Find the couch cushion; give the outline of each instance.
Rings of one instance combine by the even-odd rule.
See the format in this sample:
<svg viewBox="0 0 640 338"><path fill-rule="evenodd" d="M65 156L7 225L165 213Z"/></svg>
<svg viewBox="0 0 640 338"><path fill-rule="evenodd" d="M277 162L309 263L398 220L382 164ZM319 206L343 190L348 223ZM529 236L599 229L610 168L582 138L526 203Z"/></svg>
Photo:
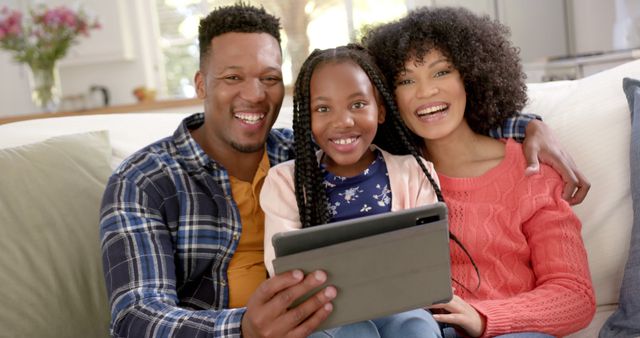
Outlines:
<svg viewBox="0 0 640 338"><path fill-rule="evenodd" d="M29 143L38 142L51 137L97 130L108 130L112 144L112 168L114 168L133 152L145 146L162 138L172 135L182 121L189 114L171 113L143 113L133 114L115 114L93 115L73 116L30 120L0 125L0 148L23 145Z"/></svg>
<svg viewBox="0 0 640 338"><path fill-rule="evenodd" d="M0 149L0 221L2 254L0 258L0 326L7 337L92 337L108 336L109 311L102 271L98 223L100 199L110 172L111 149L106 131L56 137L42 142L12 148Z"/></svg>
<svg viewBox="0 0 640 338"><path fill-rule="evenodd" d="M163 113L134 113L72 116L31 120L16 122L0 125L0 148L12 147L40 141L50 137L96 130L108 130L112 144L112 169L116 167L122 160L143 147L164 137L171 136L178 127L181 121L191 113ZM291 128L292 122L292 108L290 103L284 105L274 125L275 128ZM285 103L289 102L290 98L285 98Z"/></svg>
<svg viewBox="0 0 640 338"><path fill-rule="evenodd" d="M629 140L630 128L627 102L620 85L622 78L627 76L640 77L640 59L579 80L534 84L528 86L530 102L526 110L542 115L544 119L554 130L560 142L573 157L578 166L592 183L591 191L583 203L573 208L583 222L583 235L589 256L590 267L598 305L617 303L623 269L627 256L632 219L632 213L629 182Z"/></svg>

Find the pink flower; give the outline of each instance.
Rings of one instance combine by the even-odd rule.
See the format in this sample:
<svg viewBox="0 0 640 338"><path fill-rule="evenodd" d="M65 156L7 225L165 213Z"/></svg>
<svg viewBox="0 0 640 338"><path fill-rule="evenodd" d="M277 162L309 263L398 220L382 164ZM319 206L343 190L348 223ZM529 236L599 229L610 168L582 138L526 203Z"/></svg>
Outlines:
<svg viewBox="0 0 640 338"><path fill-rule="evenodd" d="M22 21L22 15L21 13L16 11L16 12L11 13L11 14L7 19L8 22L12 25L21 25Z"/></svg>
<svg viewBox="0 0 640 338"><path fill-rule="evenodd" d="M51 64L64 56L72 45L78 42L78 35L89 36L89 30L100 28L98 22L81 10L76 11L64 6L49 8L44 5L40 5L29 10L27 19L23 20L21 12L9 9L5 6L0 7L0 49L4 49L14 53L14 59L20 62L31 64Z"/></svg>
<svg viewBox="0 0 640 338"><path fill-rule="evenodd" d="M68 13L63 17L63 21L66 25L66 26L70 28L74 28L76 25L77 20L76 19L75 15L72 13Z"/></svg>
<svg viewBox="0 0 640 338"><path fill-rule="evenodd" d="M42 17L42 22L47 26L56 26L58 25L60 20L57 12L54 8L53 10L46 11Z"/></svg>
<svg viewBox="0 0 640 338"><path fill-rule="evenodd" d="M89 29L90 27L84 22L79 22L76 28L76 31L81 34L85 36L88 36L89 34Z"/></svg>
<svg viewBox="0 0 640 338"><path fill-rule="evenodd" d="M4 19L0 17L0 27L3 31L3 36L20 35L22 32L22 16L20 12L14 11L8 11L5 6L2 10L3 17L5 15Z"/></svg>

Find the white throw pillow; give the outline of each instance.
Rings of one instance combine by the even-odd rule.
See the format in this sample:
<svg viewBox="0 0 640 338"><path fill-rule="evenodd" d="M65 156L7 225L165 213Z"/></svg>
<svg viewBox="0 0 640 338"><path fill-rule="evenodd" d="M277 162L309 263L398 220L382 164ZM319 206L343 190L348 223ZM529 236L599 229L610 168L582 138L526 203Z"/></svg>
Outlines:
<svg viewBox="0 0 640 338"><path fill-rule="evenodd" d="M133 113L131 114L111 114L76 116L30 120L0 125L0 148L12 147L40 141L51 137L97 130L108 130L112 144L112 158L111 167L115 168L122 160L143 147L162 138L171 136L178 127L181 121L190 114L172 113Z"/></svg>
<svg viewBox="0 0 640 338"><path fill-rule="evenodd" d="M583 224L583 235L588 253L591 273L596 293L597 305L617 304L623 269L628 254L629 238L632 221L632 209L630 193L629 151L630 123L628 104L622 88L622 77L640 78L640 59L579 80L533 84L528 85L530 102L524 111L540 114L546 123L553 128L560 142L572 156L579 167L593 185L584 203L573 207Z"/></svg>

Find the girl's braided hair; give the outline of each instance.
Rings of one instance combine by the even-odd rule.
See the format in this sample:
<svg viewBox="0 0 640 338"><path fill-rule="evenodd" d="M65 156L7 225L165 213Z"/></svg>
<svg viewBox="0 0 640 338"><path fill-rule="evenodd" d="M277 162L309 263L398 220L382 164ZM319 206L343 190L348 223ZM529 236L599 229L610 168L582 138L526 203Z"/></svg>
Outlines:
<svg viewBox="0 0 640 338"><path fill-rule="evenodd" d="M296 154L295 173L295 189L301 224L303 228L328 223L331 217L329 210L328 198L323 183L323 170L318 163L315 144L312 133L310 103L310 82L313 72L318 65L333 62L354 62L366 73L380 97L387 113L384 123L380 126L374 139L375 144L382 139L387 139L396 148L404 153L413 155L435 191L439 201L444 201L438 186L421 159L418 150L410 140L410 132L402 121L395 103L393 93L388 89L386 80L368 52L359 44L349 44L341 47L322 50L315 49L301 67L295 84L293 100L293 112L294 146Z"/></svg>

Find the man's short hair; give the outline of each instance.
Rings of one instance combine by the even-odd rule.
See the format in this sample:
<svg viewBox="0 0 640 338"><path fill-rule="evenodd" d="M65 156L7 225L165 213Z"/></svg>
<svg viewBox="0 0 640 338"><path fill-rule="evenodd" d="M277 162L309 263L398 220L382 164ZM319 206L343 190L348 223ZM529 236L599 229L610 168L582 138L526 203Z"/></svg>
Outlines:
<svg viewBox="0 0 640 338"><path fill-rule="evenodd" d="M277 40L279 45L281 43L279 18L267 13L263 7L258 8L242 2L239 2L233 5L217 8L204 18L200 20L199 31L200 66L202 66L210 51L212 39L223 34L232 32L249 33L266 33L272 36Z"/></svg>

